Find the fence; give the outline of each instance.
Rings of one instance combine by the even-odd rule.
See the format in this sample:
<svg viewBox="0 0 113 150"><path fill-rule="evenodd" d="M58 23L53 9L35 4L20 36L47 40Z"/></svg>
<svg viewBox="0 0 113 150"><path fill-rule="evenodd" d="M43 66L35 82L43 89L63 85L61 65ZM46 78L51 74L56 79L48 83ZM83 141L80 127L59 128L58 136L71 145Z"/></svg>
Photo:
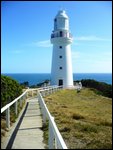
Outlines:
<svg viewBox="0 0 113 150"><path fill-rule="evenodd" d="M50 113L44 101L43 96L45 96L45 92L46 94L47 95L56 91L62 88L62 86L54 86L56 87L52 87L48 89L43 89L39 90L38 98L40 106L41 106L41 110L43 117L43 121L45 124L48 119L49 123L49 139L48 141L49 149L55 149L53 148L60 149L67 149L67 147L58 129L54 120L54 118Z"/></svg>
<svg viewBox="0 0 113 150"><path fill-rule="evenodd" d="M67 149L67 147L58 129L54 120L54 118L50 113L44 101L43 95L44 96L45 96L59 90L60 89L62 89L62 86L49 86L47 87L31 89L28 89L21 95L10 103L5 106L2 109L1 107L1 112L2 114L5 110L6 112L6 124L7 128L10 128L10 108L14 103L15 105L15 114L17 115L18 111L17 113L17 105L20 100L20 105L22 102L22 100L26 100L27 96L28 98L28 94L30 91L33 97L33 91L36 91L38 96L39 103L40 105L43 118L43 121L45 124L48 119L49 123L49 139L48 141L49 149L57 148L58 149Z"/></svg>

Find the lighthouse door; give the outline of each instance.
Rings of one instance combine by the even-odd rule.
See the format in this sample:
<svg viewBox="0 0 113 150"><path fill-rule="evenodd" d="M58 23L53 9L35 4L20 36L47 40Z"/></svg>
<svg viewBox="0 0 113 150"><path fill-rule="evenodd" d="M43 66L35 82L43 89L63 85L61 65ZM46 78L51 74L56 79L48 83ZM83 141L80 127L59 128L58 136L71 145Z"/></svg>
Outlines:
<svg viewBox="0 0 113 150"><path fill-rule="evenodd" d="M59 81L59 86L63 85L63 80L61 78Z"/></svg>

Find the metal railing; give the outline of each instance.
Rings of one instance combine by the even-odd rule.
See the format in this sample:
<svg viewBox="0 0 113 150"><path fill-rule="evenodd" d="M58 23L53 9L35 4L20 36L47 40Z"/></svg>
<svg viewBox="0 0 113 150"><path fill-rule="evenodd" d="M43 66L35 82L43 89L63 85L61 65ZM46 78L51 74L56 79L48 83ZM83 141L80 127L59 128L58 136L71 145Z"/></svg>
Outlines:
<svg viewBox="0 0 113 150"><path fill-rule="evenodd" d="M60 89L62 89L62 86L49 86L47 87L38 88L32 89L28 89L22 94L14 100L2 108L1 107L1 112L2 114L5 110L6 112L6 127L9 128L10 128L10 108L14 103L15 105L15 114L17 115L18 112L17 107L18 102L20 99L20 104L22 104L22 102L24 99L25 101L28 96L29 92L31 92L32 97L33 95L33 91L36 91L38 98L39 103L41 108L41 112L43 117L43 121L45 124L48 119L49 123L49 139L48 141L49 149L56 148L63 149L67 149L67 147L60 133L54 120L54 118L50 113L44 101L43 95L44 96L45 96L59 90Z"/></svg>
<svg viewBox="0 0 113 150"><path fill-rule="evenodd" d="M72 34L71 33L65 32L63 34L63 31L61 35L58 31L58 33L53 33L51 34L51 38L62 37L68 38L72 38Z"/></svg>

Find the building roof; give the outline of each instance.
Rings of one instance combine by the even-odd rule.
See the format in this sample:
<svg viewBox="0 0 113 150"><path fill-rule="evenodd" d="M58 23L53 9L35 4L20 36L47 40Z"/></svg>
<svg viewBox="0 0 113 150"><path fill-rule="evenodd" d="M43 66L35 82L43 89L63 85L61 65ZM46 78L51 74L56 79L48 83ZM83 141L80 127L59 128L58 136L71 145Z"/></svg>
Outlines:
<svg viewBox="0 0 113 150"><path fill-rule="evenodd" d="M68 17L65 11L66 10L59 10L55 18L64 17L62 18L67 18L68 20Z"/></svg>

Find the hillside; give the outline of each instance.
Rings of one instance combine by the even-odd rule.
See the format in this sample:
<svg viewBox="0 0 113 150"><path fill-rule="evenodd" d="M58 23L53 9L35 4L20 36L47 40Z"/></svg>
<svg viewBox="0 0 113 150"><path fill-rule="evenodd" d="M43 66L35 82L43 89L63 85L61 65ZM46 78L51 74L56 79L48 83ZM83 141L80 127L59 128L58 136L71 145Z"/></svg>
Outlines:
<svg viewBox="0 0 113 150"><path fill-rule="evenodd" d="M105 96L98 95L92 90L94 89L83 88L78 94L76 90L62 90L55 93L51 95L46 97L45 100L51 114L55 117L55 121L65 141L68 148L75 149L108 149L112 148L112 103L111 98L103 97Z"/></svg>

